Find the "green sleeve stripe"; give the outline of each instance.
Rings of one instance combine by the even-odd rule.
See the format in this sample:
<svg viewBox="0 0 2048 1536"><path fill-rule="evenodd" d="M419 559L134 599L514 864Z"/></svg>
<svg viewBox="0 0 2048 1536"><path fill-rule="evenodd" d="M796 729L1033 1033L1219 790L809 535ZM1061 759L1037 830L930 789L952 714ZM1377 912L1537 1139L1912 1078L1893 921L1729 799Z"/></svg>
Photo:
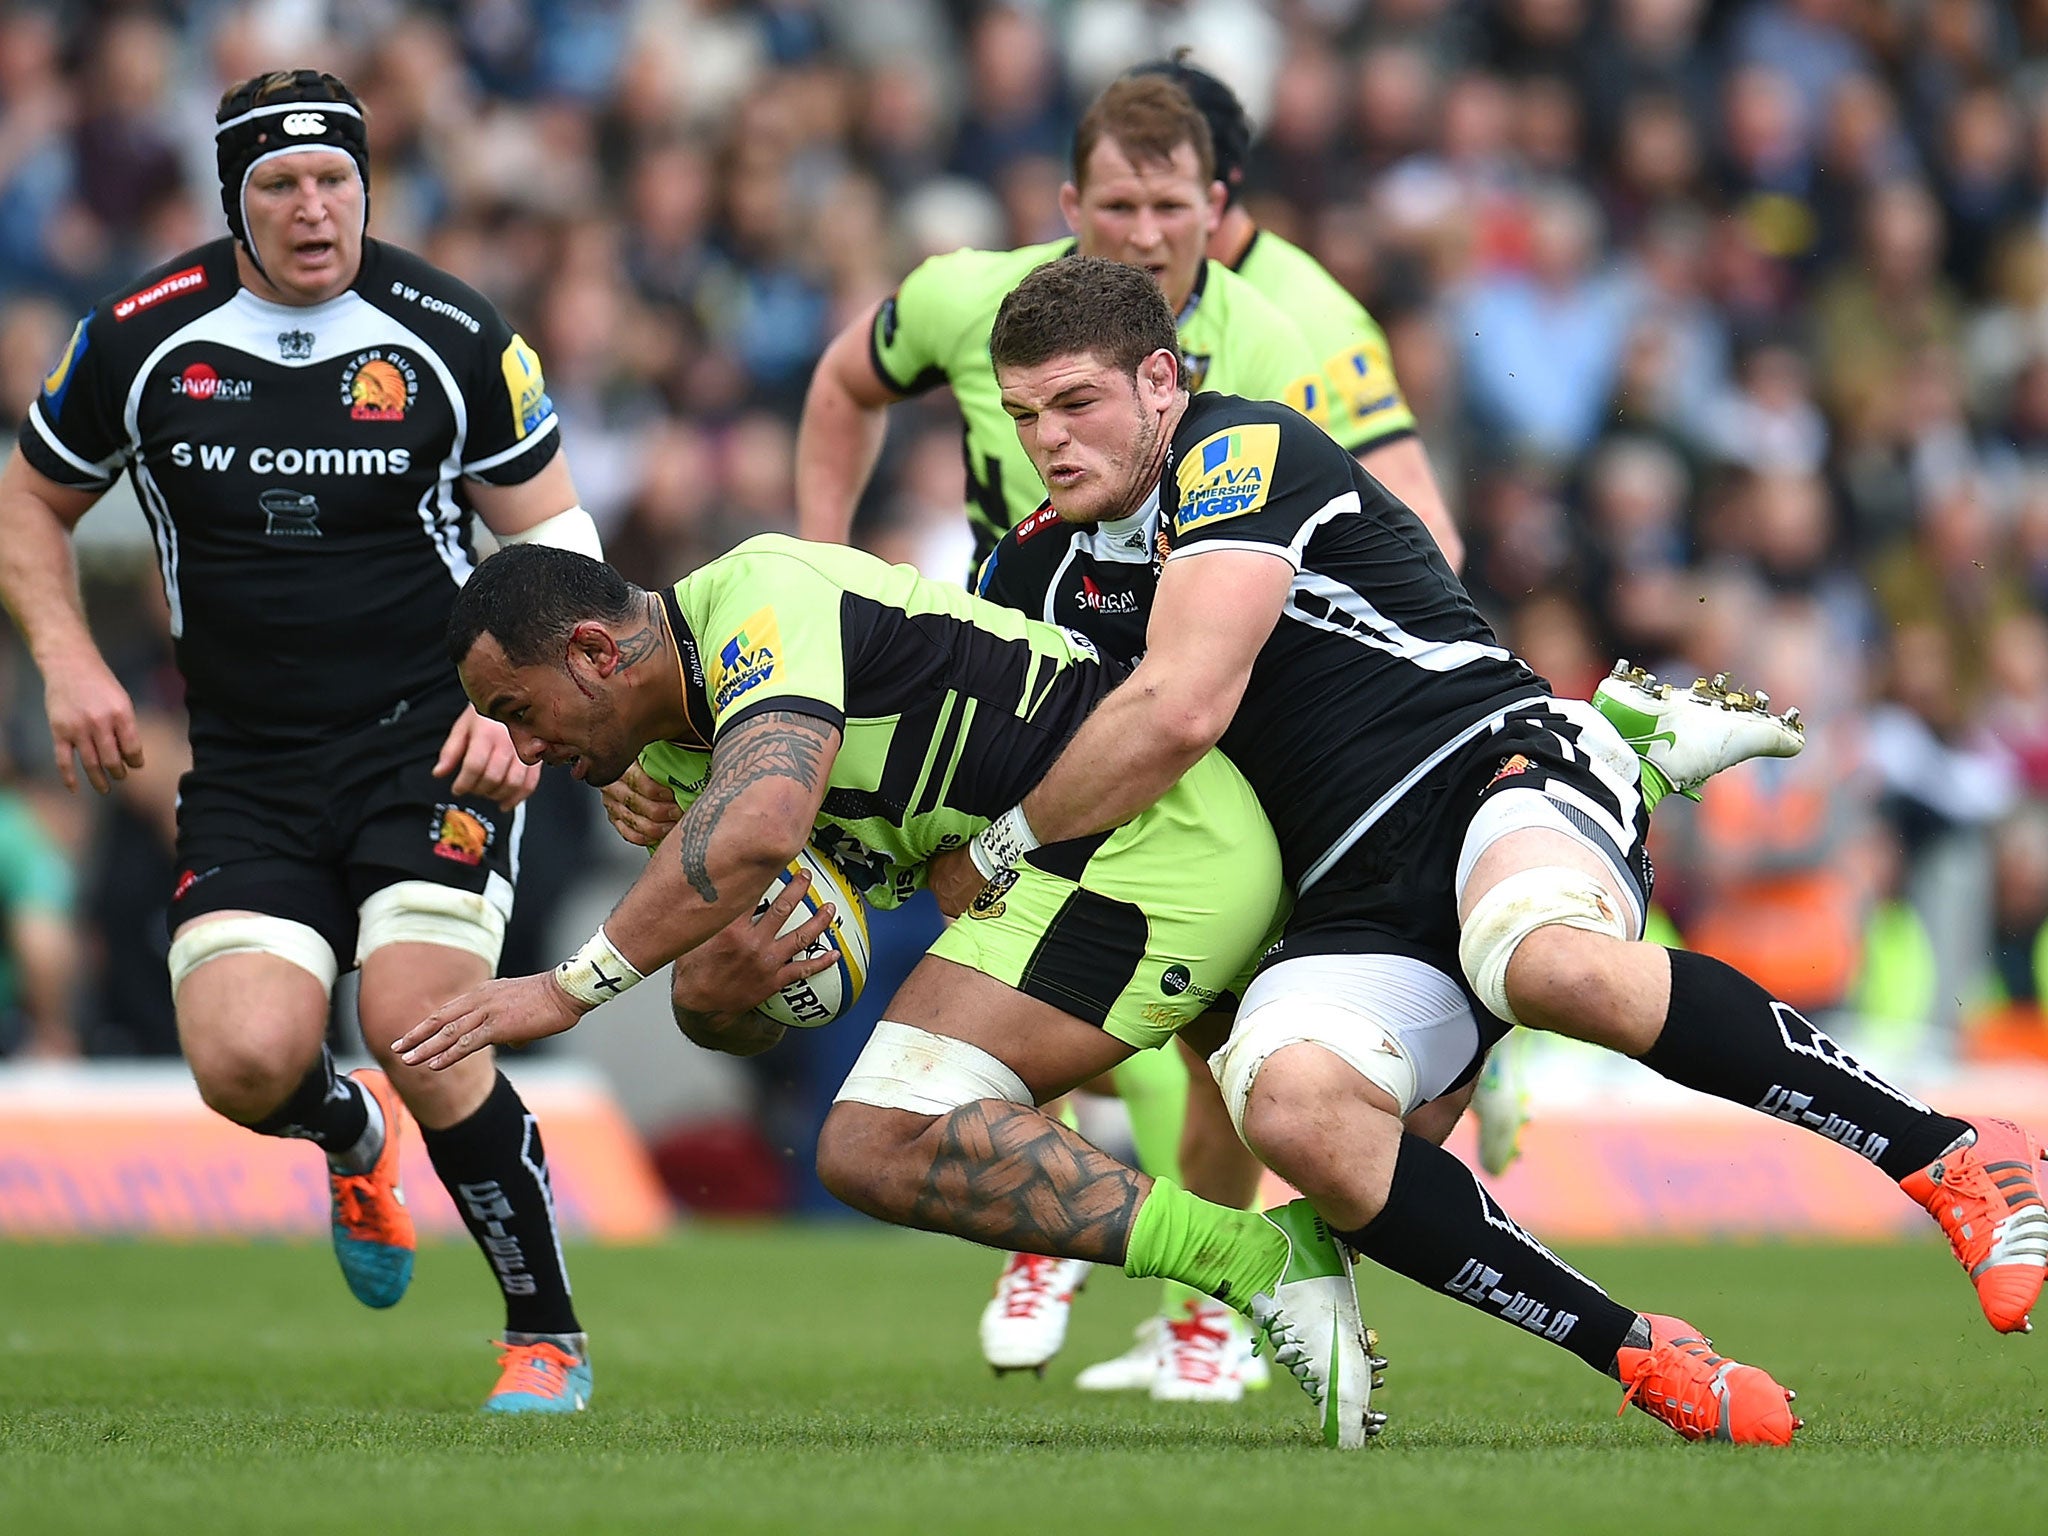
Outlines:
<svg viewBox="0 0 2048 1536"><path fill-rule="evenodd" d="M970 735L978 701L972 697L968 697L959 713L959 726L943 776L934 788L930 809L937 810L944 802L946 792L951 788Z"/></svg>
<svg viewBox="0 0 2048 1536"><path fill-rule="evenodd" d="M940 705L939 714L927 739L923 760L907 800L911 816L926 814L937 806L941 787L933 775L936 763L943 750L957 739L961 712L959 708L960 695L949 691Z"/></svg>

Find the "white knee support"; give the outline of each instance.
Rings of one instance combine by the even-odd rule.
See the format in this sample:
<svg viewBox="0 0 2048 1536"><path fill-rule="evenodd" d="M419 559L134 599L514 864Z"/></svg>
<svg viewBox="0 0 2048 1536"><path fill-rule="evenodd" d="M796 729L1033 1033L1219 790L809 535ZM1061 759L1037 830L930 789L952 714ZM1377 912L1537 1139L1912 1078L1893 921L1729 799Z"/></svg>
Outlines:
<svg viewBox="0 0 2048 1536"><path fill-rule="evenodd" d="M937 1117L979 1100L996 1099L1030 1105L1035 1098L1020 1078L996 1057L971 1044L887 1020L879 1023L836 1096L834 1102L849 1101Z"/></svg>
<svg viewBox="0 0 2048 1536"><path fill-rule="evenodd" d="M295 964L319 980L323 988L331 990L340 969L333 949L326 939L309 925L270 915L253 913L200 918L185 926L168 951L168 966L173 997L188 975L204 962L229 955L266 954Z"/></svg>
<svg viewBox="0 0 2048 1536"><path fill-rule="evenodd" d="M1372 1016L1342 1003L1295 994L1241 1013L1226 1044L1209 1060L1233 1124L1243 1140L1246 1110L1255 1080L1267 1059L1286 1046L1307 1043L1332 1053L1390 1096L1404 1115L1419 1101L1417 1063L1398 1035Z"/></svg>
<svg viewBox="0 0 2048 1536"><path fill-rule="evenodd" d="M359 907L359 929L355 960L359 964L373 951L392 943L434 944L476 954L494 971L502 948L509 910L509 893L500 901L495 892L471 893L428 881L399 881L372 894Z"/></svg>
<svg viewBox="0 0 2048 1536"><path fill-rule="evenodd" d="M1611 935L1624 941L1631 936L1631 923L1598 880L1574 868L1555 866L1523 870L1500 881L1480 899L1462 925L1458 954L1465 976L1482 1004L1498 1018L1517 1025L1522 1022L1508 1005L1505 980L1508 966L1520 942L1539 928L1553 924Z"/></svg>

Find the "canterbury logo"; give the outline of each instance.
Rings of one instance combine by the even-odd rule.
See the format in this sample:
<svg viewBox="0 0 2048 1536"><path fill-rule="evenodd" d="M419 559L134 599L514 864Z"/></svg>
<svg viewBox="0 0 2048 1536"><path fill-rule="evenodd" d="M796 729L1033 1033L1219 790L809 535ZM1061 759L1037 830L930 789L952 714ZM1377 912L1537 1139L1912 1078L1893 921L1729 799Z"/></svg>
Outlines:
<svg viewBox="0 0 2048 1536"><path fill-rule="evenodd" d="M323 114L316 112L296 112L285 115L280 126L286 134L299 137L323 135L327 130L327 125Z"/></svg>

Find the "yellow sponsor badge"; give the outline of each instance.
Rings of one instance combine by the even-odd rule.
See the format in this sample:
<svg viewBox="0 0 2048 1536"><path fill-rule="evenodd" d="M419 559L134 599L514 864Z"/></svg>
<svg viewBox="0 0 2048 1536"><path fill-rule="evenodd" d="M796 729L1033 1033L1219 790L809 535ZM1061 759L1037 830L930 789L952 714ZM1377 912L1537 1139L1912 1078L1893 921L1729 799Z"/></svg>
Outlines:
<svg viewBox="0 0 2048 1536"><path fill-rule="evenodd" d="M52 415L61 410L63 397L75 365L86 349L86 321L82 318L76 324L61 358L42 382L42 394Z"/></svg>
<svg viewBox="0 0 2048 1536"><path fill-rule="evenodd" d="M1320 425L1324 425L1328 409L1328 398L1323 381L1314 375L1304 375L1291 384L1283 396L1283 402Z"/></svg>
<svg viewBox="0 0 2048 1536"><path fill-rule="evenodd" d="M1176 470L1179 500L1175 521L1176 533L1182 534L1257 510L1267 501L1279 444L1279 423L1253 423L1217 432L1195 444Z"/></svg>
<svg viewBox="0 0 2048 1536"><path fill-rule="evenodd" d="M517 437L522 439L537 429L553 412L552 403L547 394L538 354L516 333L501 354L501 369L507 389L511 412Z"/></svg>
<svg viewBox="0 0 2048 1536"><path fill-rule="evenodd" d="M721 716L744 695L774 677L781 647L778 621L772 607L762 607L739 630L720 647L713 663L711 685L714 712Z"/></svg>
<svg viewBox="0 0 2048 1536"><path fill-rule="evenodd" d="M1406 409L1393 370L1390 358L1383 344L1366 341L1331 358L1325 369L1331 387L1354 424L1363 424L1381 415Z"/></svg>

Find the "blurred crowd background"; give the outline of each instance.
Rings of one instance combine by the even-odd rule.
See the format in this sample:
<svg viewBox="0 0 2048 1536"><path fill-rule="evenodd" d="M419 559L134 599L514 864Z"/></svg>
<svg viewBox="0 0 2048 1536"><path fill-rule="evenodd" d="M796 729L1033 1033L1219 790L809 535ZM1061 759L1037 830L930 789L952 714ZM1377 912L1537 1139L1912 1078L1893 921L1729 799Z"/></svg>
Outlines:
<svg viewBox="0 0 2048 1536"><path fill-rule="evenodd" d="M1308 246L1377 315L1471 553L1466 579L1504 636L1564 693L1587 694L1617 655L1684 679L1724 670L1803 710L1810 744L1797 761L1754 764L1658 816L1659 902L1684 941L1727 957L1799 1007L1851 1016L1864 1047L1887 1062L2048 1051L2039 1011L2048 941L2048 0L757 0L166 0L156 3L0 6L0 411L17 424L79 312L143 268L222 232L210 122L225 83L280 64L329 67L354 83L371 111L373 234L418 250L489 294L541 352L580 492L629 577L663 582L757 530L790 529L793 432L810 368L832 333L929 253L1053 238L1073 121L1123 67L1181 45L1240 92L1259 131L1243 193L1260 222ZM55 786L33 670L10 631L0 641L0 1039L22 1053L155 1054L176 1049L160 962L180 727L153 568L139 526L97 510L82 532L95 625L145 710L151 767L102 804ZM943 397L900 409L859 529L870 546L952 578L964 559L958 433ZM551 784L533 828L509 970L545 964L547 916L603 841L587 794Z"/></svg>

